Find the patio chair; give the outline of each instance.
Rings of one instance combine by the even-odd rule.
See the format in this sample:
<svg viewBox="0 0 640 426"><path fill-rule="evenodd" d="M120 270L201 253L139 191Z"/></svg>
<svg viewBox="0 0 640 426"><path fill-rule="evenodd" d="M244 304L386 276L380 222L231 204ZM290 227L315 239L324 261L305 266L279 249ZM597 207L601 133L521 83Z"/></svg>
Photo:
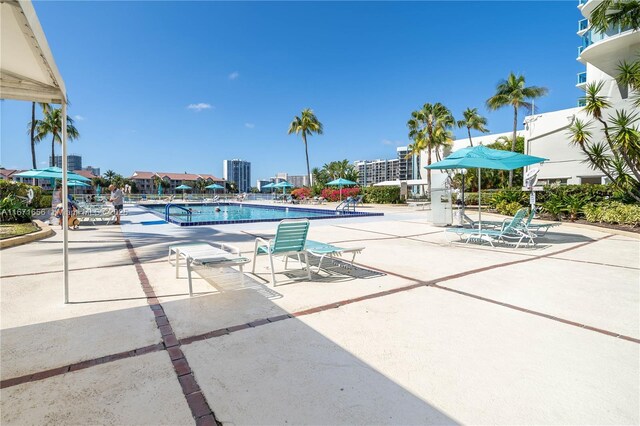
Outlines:
<svg viewBox="0 0 640 426"><path fill-rule="evenodd" d="M269 241L258 237L255 242L252 273L255 274L256 262L256 257L262 255L268 255L270 263L271 274L274 287L276 284L273 256L284 256L285 262L285 271L287 267L288 257L291 255L296 255L299 263L302 266L301 255L305 256L305 262L307 266L307 278L311 281L311 276L308 259L308 252L304 250L309 227L309 219L284 219L278 225L275 237Z"/></svg>
<svg viewBox="0 0 640 426"><path fill-rule="evenodd" d="M499 229L491 229L483 228L479 229L469 228L447 228L444 232L456 233L462 239L466 236L466 243L476 240L485 241L489 242L492 247L494 247L494 242L511 243L517 240L515 248L518 248L523 240L528 240L527 245L531 244L535 245L535 239L537 235L528 230L524 225L523 221L527 213L527 208L522 208L516 213L513 218L505 220Z"/></svg>
<svg viewBox="0 0 640 426"><path fill-rule="evenodd" d="M344 254L353 254L350 263L352 268L356 255L362 252L366 248L364 247L344 248L321 242L311 240L307 240L305 246L305 250L310 254L316 257L319 257L319 262L317 268L318 273L322 267L322 263L325 257L332 259L340 257Z"/></svg>

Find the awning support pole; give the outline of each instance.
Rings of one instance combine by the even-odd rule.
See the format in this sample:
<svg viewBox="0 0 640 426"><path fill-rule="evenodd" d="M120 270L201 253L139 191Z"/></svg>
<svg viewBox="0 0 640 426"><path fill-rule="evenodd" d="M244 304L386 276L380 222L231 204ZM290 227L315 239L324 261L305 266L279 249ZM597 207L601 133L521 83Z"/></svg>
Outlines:
<svg viewBox="0 0 640 426"><path fill-rule="evenodd" d="M68 256L68 203L67 170L68 166L67 155L67 107L66 100L63 100L61 109L62 117L61 121L62 131L62 194L63 214L62 218L63 236L63 257L64 291L64 303L69 304L69 294L68 277L69 273Z"/></svg>

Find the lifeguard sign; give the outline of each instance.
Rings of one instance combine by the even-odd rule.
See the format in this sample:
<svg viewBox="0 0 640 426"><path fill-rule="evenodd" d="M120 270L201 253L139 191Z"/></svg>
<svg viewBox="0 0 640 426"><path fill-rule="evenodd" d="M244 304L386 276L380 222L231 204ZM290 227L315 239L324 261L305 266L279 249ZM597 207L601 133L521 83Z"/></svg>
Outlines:
<svg viewBox="0 0 640 426"><path fill-rule="evenodd" d="M524 178L524 186L522 187L522 191L529 192L531 209L533 211L535 211L536 199L536 192L544 190L542 186L536 186L538 178L537 176L540 170L539 168L531 168L525 173Z"/></svg>

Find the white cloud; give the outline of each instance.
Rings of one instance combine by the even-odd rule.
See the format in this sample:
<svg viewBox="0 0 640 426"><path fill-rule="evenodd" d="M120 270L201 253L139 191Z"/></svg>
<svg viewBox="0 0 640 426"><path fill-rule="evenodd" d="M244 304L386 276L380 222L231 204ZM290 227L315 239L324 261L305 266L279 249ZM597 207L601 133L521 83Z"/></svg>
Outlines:
<svg viewBox="0 0 640 426"><path fill-rule="evenodd" d="M210 104L206 103L199 103L195 104L189 104L187 107L187 109L193 110L197 112L199 112L205 109L211 109L212 107Z"/></svg>
<svg viewBox="0 0 640 426"><path fill-rule="evenodd" d="M239 72L235 71L228 75L229 80L236 80L239 76Z"/></svg>
<svg viewBox="0 0 640 426"><path fill-rule="evenodd" d="M245 123L245 127L251 129L255 128L255 124L253 123Z"/></svg>
<svg viewBox="0 0 640 426"><path fill-rule="evenodd" d="M47 161L42 161L38 164L45 165L49 164L48 163Z"/></svg>
<svg viewBox="0 0 640 426"><path fill-rule="evenodd" d="M400 141L394 141L386 139L385 139L381 141L383 145L396 146L401 146L406 145L402 142Z"/></svg>
<svg viewBox="0 0 640 426"><path fill-rule="evenodd" d="M75 115L73 118L78 121L82 121L86 118L80 115Z"/></svg>

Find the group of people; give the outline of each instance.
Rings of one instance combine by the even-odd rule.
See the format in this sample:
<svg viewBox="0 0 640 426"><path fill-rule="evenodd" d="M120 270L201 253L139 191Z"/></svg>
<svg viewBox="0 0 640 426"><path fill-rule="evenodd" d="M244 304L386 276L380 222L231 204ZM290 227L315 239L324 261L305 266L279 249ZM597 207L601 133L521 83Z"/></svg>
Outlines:
<svg viewBox="0 0 640 426"><path fill-rule="evenodd" d="M123 209L124 199L123 191L112 183L109 187L110 195L108 201L112 203L113 205L116 218L114 224L119 225L121 213ZM76 229L80 226L80 221L77 216L79 206L70 193L69 192L67 197L68 219L68 226L72 229ZM61 230L63 226L63 210L61 186L58 185L52 196L52 204L55 217L60 221Z"/></svg>

